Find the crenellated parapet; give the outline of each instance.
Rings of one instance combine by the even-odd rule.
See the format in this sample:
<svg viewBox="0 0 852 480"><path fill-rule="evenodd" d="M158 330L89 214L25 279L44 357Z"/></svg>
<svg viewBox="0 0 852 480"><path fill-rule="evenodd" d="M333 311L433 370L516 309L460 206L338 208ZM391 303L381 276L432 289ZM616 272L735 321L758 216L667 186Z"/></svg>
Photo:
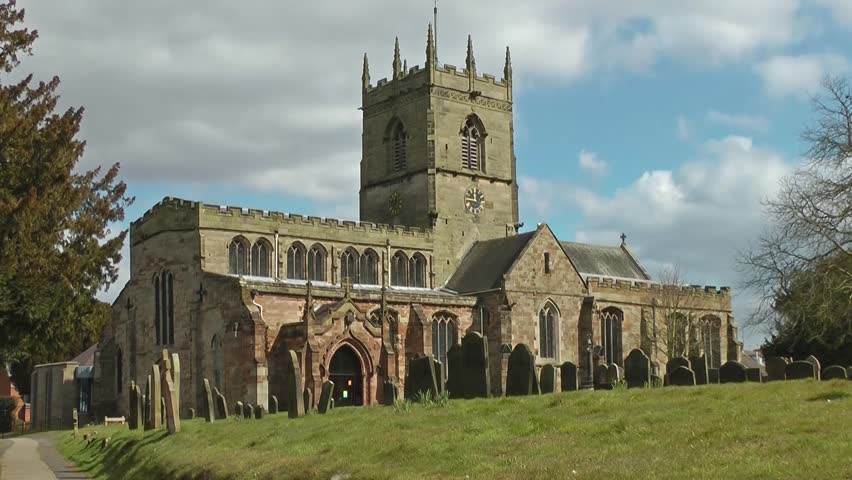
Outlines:
<svg viewBox="0 0 852 480"><path fill-rule="evenodd" d="M718 288L714 286L684 285L686 286L677 285L663 284L655 282L636 280L621 279L609 277L590 276L585 279L590 293L605 290L647 292L655 293L678 292L683 295L713 299L730 299L730 287L724 286Z"/></svg>

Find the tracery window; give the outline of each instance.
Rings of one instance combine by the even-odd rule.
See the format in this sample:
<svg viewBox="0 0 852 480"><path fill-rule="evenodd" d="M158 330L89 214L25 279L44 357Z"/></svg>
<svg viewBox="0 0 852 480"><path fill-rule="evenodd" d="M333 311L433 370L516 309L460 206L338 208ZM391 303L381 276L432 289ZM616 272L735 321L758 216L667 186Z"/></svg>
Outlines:
<svg viewBox="0 0 852 480"><path fill-rule="evenodd" d="M470 115L461 130L461 153L462 167L475 170L485 171L484 158L484 144L483 140L484 134L484 128L476 115Z"/></svg>
<svg viewBox="0 0 852 480"><path fill-rule="evenodd" d="M155 317L154 321L155 327L155 344L158 345L174 344L174 275L168 271L164 271L154 276L154 283Z"/></svg>
<svg viewBox="0 0 852 480"><path fill-rule="evenodd" d="M447 353L452 346L456 344L457 340L457 326L454 318L446 313L439 313L432 318L432 348L433 356L442 363L443 376L446 378L447 372Z"/></svg>
<svg viewBox="0 0 852 480"><path fill-rule="evenodd" d="M320 244L315 244L309 251L307 257L307 267L308 279L312 281L326 281L326 271L325 267L326 253L324 248Z"/></svg>
<svg viewBox="0 0 852 480"><path fill-rule="evenodd" d="M391 162L393 171L400 171L405 169L407 165L407 134L402 123L397 120L393 128L391 138L392 142L391 153Z"/></svg>
<svg viewBox="0 0 852 480"><path fill-rule="evenodd" d="M424 288L426 287L426 259L421 253L415 253L409 261L409 273L408 277L409 281L409 286Z"/></svg>
<svg viewBox="0 0 852 480"><path fill-rule="evenodd" d="M271 258L272 248L268 242L265 239L261 239L252 246L251 253L251 273L253 276L266 277L271 277Z"/></svg>
<svg viewBox="0 0 852 480"><path fill-rule="evenodd" d="M615 307L607 307L601 313L601 324L604 352L606 363L609 364L613 363L621 366L623 361L622 340L623 311Z"/></svg>
<svg viewBox="0 0 852 480"><path fill-rule="evenodd" d="M701 339L701 348L703 353L706 357L707 363L709 368L719 368L721 364L721 320L714 315L708 315L703 317L700 325Z"/></svg>
<svg viewBox="0 0 852 480"><path fill-rule="evenodd" d="M409 271L408 264L408 256L403 252L398 250L392 258L391 263L391 286L408 286L408 275Z"/></svg>
<svg viewBox="0 0 852 480"><path fill-rule="evenodd" d="M248 252L247 241L241 237L236 237L229 243L229 274L245 275L249 273L248 264Z"/></svg>
<svg viewBox="0 0 852 480"><path fill-rule="evenodd" d="M287 255L287 278L297 280L305 280L305 248L300 242L295 242L288 248Z"/></svg>
<svg viewBox="0 0 852 480"><path fill-rule="evenodd" d="M360 263L359 280L361 284L370 285L379 285L378 255L371 249L367 249L360 257Z"/></svg>
<svg viewBox="0 0 852 480"><path fill-rule="evenodd" d="M556 330L558 318L558 312L554 304L548 301L539 312L539 356L543 358L555 358L556 344Z"/></svg>
<svg viewBox="0 0 852 480"><path fill-rule="evenodd" d="M340 275L341 283L347 279L354 284L361 283L358 272L359 257L357 251L350 247L342 253L340 261Z"/></svg>

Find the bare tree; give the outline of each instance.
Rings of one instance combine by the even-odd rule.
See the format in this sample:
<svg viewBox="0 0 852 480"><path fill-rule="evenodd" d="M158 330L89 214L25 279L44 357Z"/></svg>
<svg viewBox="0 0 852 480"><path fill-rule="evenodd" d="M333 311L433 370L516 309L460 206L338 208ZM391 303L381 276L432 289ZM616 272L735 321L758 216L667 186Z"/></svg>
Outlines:
<svg viewBox="0 0 852 480"><path fill-rule="evenodd" d="M805 154L806 160L793 174L782 180L778 197L765 202L766 215L770 221L770 227L738 260L746 279L743 286L758 293L761 304L749 323L773 325L790 314L792 305L788 302L785 309L778 308L779 299L801 298L793 293L794 285L802 285L803 276L811 272L832 273L828 295L839 295L848 299L852 292L852 213L852 90L846 80L839 78L824 78L821 93L812 97L812 107L816 117L813 124L803 131L802 138L806 146ZM837 312L833 310L821 320L835 321ZM820 308L809 299L808 309L818 312Z"/></svg>
<svg viewBox="0 0 852 480"><path fill-rule="evenodd" d="M654 298L656 326L647 333L647 340L652 346L652 350L659 357L657 361L667 361L672 358L687 355L700 350L699 338L700 332L699 318L696 313L696 295L686 288L685 279L686 275L679 265L675 265L662 270L658 277L658 281L662 284L658 294Z"/></svg>

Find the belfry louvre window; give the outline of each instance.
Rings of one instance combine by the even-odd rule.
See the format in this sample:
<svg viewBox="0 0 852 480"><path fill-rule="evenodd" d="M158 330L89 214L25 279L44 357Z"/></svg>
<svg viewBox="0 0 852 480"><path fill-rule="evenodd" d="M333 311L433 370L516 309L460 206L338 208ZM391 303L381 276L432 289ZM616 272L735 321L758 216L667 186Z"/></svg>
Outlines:
<svg viewBox="0 0 852 480"><path fill-rule="evenodd" d="M555 358L556 340L555 336L556 332L556 323L558 320L558 313L555 307L552 303L548 302L539 312L539 356L543 358Z"/></svg>
<svg viewBox="0 0 852 480"><path fill-rule="evenodd" d="M391 153L392 157L392 165L393 171L400 171L405 169L407 165L407 135L401 122L397 122L393 130L392 137L392 149Z"/></svg>
<svg viewBox="0 0 852 480"><path fill-rule="evenodd" d="M483 132L483 128L477 117L472 115L467 120L461 132L461 153L462 167L475 170L484 171Z"/></svg>

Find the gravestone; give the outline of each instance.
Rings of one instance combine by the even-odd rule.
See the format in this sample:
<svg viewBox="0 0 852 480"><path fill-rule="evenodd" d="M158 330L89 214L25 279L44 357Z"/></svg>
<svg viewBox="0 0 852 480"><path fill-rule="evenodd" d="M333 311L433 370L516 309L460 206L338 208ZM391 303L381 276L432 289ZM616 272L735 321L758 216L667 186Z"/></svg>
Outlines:
<svg viewBox="0 0 852 480"><path fill-rule="evenodd" d="M696 385L704 385L708 383L708 366L705 354L700 356L689 356L689 368L693 371Z"/></svg>
<svg viewBox="0 0 852 480"><path fill-rule="evenodd" d="M685 366L679 366L668 373L669 379L669 385L674 386L696 386L696 381L694 372Z"/></svg>
<svg viewBox="0 0 852 480"><path fill-rule="evenodd" d="M795 361L788 364L785 369L785 372L787 380L810 379L817 379L817 376L814 364L806 361Z"/></svg>
<svg viewBox="0 0 852 480"><path fill-rule="evenodd" d="M487 338L477 332L470 332L462 338L462 363L463 373L462 378L465 385L464 394L464 398L487 398L491 397L490 370L489 362L488 343Z"/></svg>
<svg viewBox="0 0 852 480"><path fill-rule="evenodd" d="M73 437L76 438L78 434L78 430L79 416L77 408L73 408L72 411L73 433Z"/></svg>
<svg viewBox="0 0 852 480"><path fill-rule="evenodd" d="M437 389L439 395L444 393L446 387L443 368L443 364L436 358L432 358L433 367L435 374Z"/></svg>
<svg viewBox="0 0 852 480"><path fill-rule="evenodd" d="M239 418L243 416L243 412L244 406L242 402L241 401L237 401L234 408L234 412L236 417Z"/></svg>
<svg viewBox="0 0 852 480"><path fill-rule="evenodd" d="M144 397L141 393L139 386L134 383L133 386L133 396L132 409L130 413L133 423L133 429L137 429L144 428Z"/></svg>
<svg viewBox="0 0 852 480"><path fill-rule="evenodd" d="M297 354L292 350L287 350L287 368L286 373L287 381L288 407L288 414L289 418L297 418L303 416L305 413L301 370Z"/></svg>
<svg viewBox="0 0 852 480"><path fill-rule="evenodd" d="M760 368L746 368L747 382L762 383L762 376Z"/></svg>
<svg viewBox="0 0 852 480"><path fill-rule="evenodd" d="M610 383L614 385L623 379L623 369L616 364L608 364L608 376Z"/></svg>
<svg viewBox="0 0 852 480"><path fill-rule="evenodd" d="M190 407L188 410L188 419L191 420L195 419L196 417L196 412L195 408Z"/></svg>
<svg viewBox="0 0 852 480"><path fill-rule="evenodd" d="M550 364L546 364L542 366L540 373L540 388L542 394L551 393L555 393L556 383L556 370L554 366Z"/></svg>
<svg viewBox="0 0 852 480"><path fill-rule="evenodd" d="M148 401L147 395L143 394L141 402L142 410L142 416L143 422L140 428L145 428L149 421L150 409L150 404Z"/></svg>
<svg viewBox="0 0 852 480"><path fill-rule="evenodd" d="M447 375L446 388L449 394L450 398L466 398L465 383L463 376L462 349L461 344L456 344L451 347L447 353Z"/></svg>
<svg viewBox="0 0 852 480"><path fill-rule="evenodd" d="M730 383L738 383L745 382L747 379L746 367L742 363L735 361L728 361L719 368L719 380L721 384Z"/></svg>
<svg viewBox="0 0 852 480"><path fill-rule="evenodd" d="M392 406L399 397L399 386L395 379L388 379L383 384L383 405L388 406Z"/></svg>
<svg viewBox="0 0 852 480"><path fill-rule="evenodd" d="M134 381L131 381L129 388L129 393L128 397L129 403L129 415L127 423L128 425L128 429L133 430L138 429L140 425L137 421L137 418L135 414L137 408L138 400L136 397L136 385Z"/></svg>
<svg viewBox="0 0 852 480"><path fill-rule="evenodd" d="M203 380L203 389L202 396L204 416L206 422L210 423L215 420L215 407L213 401L213 396L209 381L206 377Z"/></svg>
<svg viewBox="0 0 852 480"><path fill-rule="evenodd" d="M709 368L708 371L708 383L711 384L720 384L719 369L713 368Z"/></svg>
<svg viewBox="0 0 852 480"><path fill-rule="evenodd" d="M160 400L160 404L161 408L160 407L162 423L164 426L166 423L166 407L165 398L161 396Z"/></svg>
<svg viewBox="0 0 852 480"><path fill-rule="evenodd" d="M262 405L258 405L254 407L254 418L257 419L262 419L264 416L264 409Z"/></svg>
<svg viewBox="0 0 852 480"><path fill-rule="evenodd" d="M612 383L609 376L610 371L607 365L600 364L595 367L594 372L594 386L595 390L612 390Z"/></svg>
<svg viewBox="0 0 852 480"><path fill-rule="evenodd" d="M437 378L441 377L441 371L439 367L436 371L434 360L431 355L416 357L410 361L408 372L408 377L406 383L406 398L413 399L425 392L430 392L433 398L437 398L439 391Z"/></svg>
<svg viewBox="0 0 852 480"><path fill-rule="evenodd" d="M269 401L269 413L272 414L277 414L279 411L279 406L277 397L275 395L271 395Z"/></svg>
<svg viewBox="0 0 852 480"><path fill-rule="evenodd" d="M578 371L576 365L569 361L565 361L561 366L560 371L561 389L563 392L568 391L577 391L579 386L578 381Z"/></svg>
<svg viewBox="0 0 852 480"><path fill-rule="evenodd" d="M155 430L161 428L162 424L162 411L161 404L162 396L160 386L161 379L159 365L153 364L151 370L151 375L148 377L151 385L149 396L151 408L150 420L148 425L146 425L146 429L150 430L153 429Z"/></svg>
<svg viewBox="0 0 852 480"><path fill-rule="evenodd" d="M625 377L628 388L641 388L651 386L651 363L649 359L642 350L633 348L625 359Z"/></svg>
<svg viewBox="0 0 852 480"><path fill-rule="evenodd" d="M179 400L174 382L171 359L167 349L161 351L161 357L159 361L161 368L161 385L163 398L164 412L163 420L169 434L174 434L180 432Z"/></svg>
<svg viewBox="0 0 852 480"><path fill-rule="evenodd" d="M320 414L326 414L331 407L333 403L333 399L332 397L334 389L334 382L329 380L324 382L322 386L318 410Z"/></svg>
<svg viewBox="0 0 852 480"><path fill-rule="evenodd" d="M815 380L820 380L821 366L821 365L817 358L812 355L809 355L804 361L811 363L814 367L816 374Z"/></svg>
<svg viewBox="0 0 852 480"><path fill-rule="evenodd" d="M846 369L841 366L833 365L826 368L823 372L822 376L822 380L842 379L846 380L848 377Z"/></svg>
<svg viewBox="0 0 852 480"><path fill-rule="evenodd" d="M227 419L229 415L226 400L224 396L218 390L214 388L214 394L215 392L214 400L216 403L216 419Z"/></svg>
<svg viewBox="0 0 852 480"><path fill-rule="evenodd" d="M508 396L531 395L539 392L538 384L535 369L535 362L534 357L528 346L522 343L516 345L509 356L507 377L506 394Z"/></svg>
<svg viewBox="0 0 852 480"><path fill-rule="evenodd" d="M685 367L688 369L690 366L689 361L685 357L680 356L670 359L666 366L666 375L670 375L676 368L681 367Z"/></svg>
<svg viewBox="0 0 852 480"><path fill-rule="evenodd" d="M243 418L247 419L251 419L253 416L253 411L254 407L249 403L245 403L243 406Z"/></svg>
<svg viewBox="0 0 852 480"><path fill-rule="evenodd" d="M305 388L303 394L303 401L305 412L305 414L309 414L313 409L313 397L312 390L308 388Z"/></svg>
<svg viewBox="0 0 852 480"><path fill-rule="evenodd" d="M768 381L773 381L786 380L786 367L789 362L783 357L774 356L766 359L765 362L765 367L768 379Z"/></svg>

